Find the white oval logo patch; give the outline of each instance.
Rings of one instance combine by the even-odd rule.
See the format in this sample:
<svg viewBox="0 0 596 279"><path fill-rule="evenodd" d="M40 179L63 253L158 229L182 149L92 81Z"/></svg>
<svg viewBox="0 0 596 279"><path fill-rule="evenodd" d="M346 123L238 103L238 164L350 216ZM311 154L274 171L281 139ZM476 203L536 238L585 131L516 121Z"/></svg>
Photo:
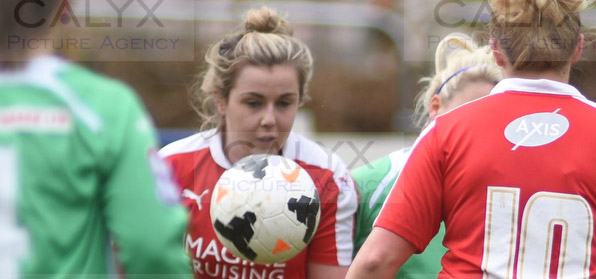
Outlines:
<svg viewBox="0 0 596 279"><path fill-rule="evenodd" d="M537 113L523 116L515 120L508 124L504 132L506 139L515 145L511 150L516 150L519 146L530 147L542 146L555 141L566 133L569 128L569 122L567 118L557 113L559 109L552 113Z"/></svg>

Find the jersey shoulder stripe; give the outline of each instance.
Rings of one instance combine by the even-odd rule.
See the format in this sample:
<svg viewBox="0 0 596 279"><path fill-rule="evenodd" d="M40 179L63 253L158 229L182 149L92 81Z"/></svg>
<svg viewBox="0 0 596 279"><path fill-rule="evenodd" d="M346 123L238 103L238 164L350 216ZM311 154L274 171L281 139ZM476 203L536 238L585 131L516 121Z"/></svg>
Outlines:
<svg viewBox="0 0 596 279"><path fill-rule="evenodd" d="M596 102L594 102L582 97L573 97L577 100L592 107L592 108L596 109Z"/></svg>
<svg viewBox="0 0 596 279"><path fill-rule="evenodd" d="M405 148L392 152L389 157L391 163L391 167L389 172L381 181L379 185L372 195L368 205L371 209L382 194L386 187L393 187L393 184L390 182L394 182L405 164L410 153L410 148Z"/></svg>
<svg viewBox="0 0 596 279"><path fill-rule="evenodd" d="M210 147L210 139L214 136L218 136L217 134L213 134L212 130L208 130L210 131L201 132L179 140L173 142L167 145L160 150L159 153L160 156L165 158L177 154L188 153L197 151Z"/></svg>
<svg viewBox="0 0 596 279"><path fill-rule="evenodd" d="M337 263L342 266L347 266L351 264L353 248L354 215L357 209L358 203L358 194L353 180L350 175L346 166L339 156L309 139L294 133L290 133L283 151L283 155L294 160L300 161L310 166L328 170L332 173L334 181L338 190L338 195L336 200L335 225L335 243L337 251Z"/></svg>
<svg viewBox="0 0 596 279"><path fill-rule="evenodd" d="M290 133L284 148L282 152L284 156L294 160L298 160L303 162L308 165L325 169L331 170L335 179L339 178L344 173L348 171L342 159L336 154L313 141L295 133Z"/></svg>

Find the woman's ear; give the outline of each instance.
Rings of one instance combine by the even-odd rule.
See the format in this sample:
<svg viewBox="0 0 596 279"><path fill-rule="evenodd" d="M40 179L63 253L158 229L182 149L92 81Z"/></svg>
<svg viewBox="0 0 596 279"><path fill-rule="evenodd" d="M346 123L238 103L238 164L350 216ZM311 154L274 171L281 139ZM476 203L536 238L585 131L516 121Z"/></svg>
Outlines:
<svg viewBox="0 0 596 279"><path fill-rule="evenodd" d="M441 106L442 100L441 96L435 94L432 98L429 105L429 121L433 121L436 117Z"/></svg>
<svg viewBox="0 0 596 279"><path fill-rule="evenodd" d="M226 100L223 98L217 97L215 100L215 102L217 110L221 116L225 116L226 115L226 111L227 105Z"/></svg>
<svg viewBox="0 0 596 279"><path fill-rule="evenodd" d="M571 58L571 63L574 64L578 62L581 57L582 51L583 51L584 35L582 34L580 34L578 38L577 45L575 50Z"/></svg>
<svg viewBox="0 0 596 279"><path fill-rule="evenodd" d="M505 61L502 53L501 52L499 45L498 40L494 38L491 38L489 41L490 47L492 51L495 61L498 66L502 67L505 65Z"/></svg>
<svg viewBox="0 0 596 279"><path fill-rule="evenodd" d="M504 78L506 78L511 77L514 70L513 66L509 59L505 54L502 49L502 47L499 43L497 39L493 38L491 38L489 42L490 42L490 46L496 63L500 68Z"/></svg>

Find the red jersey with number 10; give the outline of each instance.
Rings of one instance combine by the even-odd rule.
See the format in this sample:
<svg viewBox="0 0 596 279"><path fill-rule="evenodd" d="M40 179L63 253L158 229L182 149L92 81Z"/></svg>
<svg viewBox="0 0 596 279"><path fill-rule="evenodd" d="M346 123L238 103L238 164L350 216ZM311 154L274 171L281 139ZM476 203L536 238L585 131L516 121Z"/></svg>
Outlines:
<svg viewBox="0 0 596 279"><path fill-rule="evenodd" d="M488 96L463 106L438 118L423 133L417 141L409 159L375 224L402 236L421 252L438 230L440 222L444 220L447 228L444 244L449 250L442 259L443 270L438 278L549 278L549 273L561 278L587 278L596 275L594 229L594 217L596 198L596 105L589 101L570 85L548 80L505 79L498 84Z"/></svg>

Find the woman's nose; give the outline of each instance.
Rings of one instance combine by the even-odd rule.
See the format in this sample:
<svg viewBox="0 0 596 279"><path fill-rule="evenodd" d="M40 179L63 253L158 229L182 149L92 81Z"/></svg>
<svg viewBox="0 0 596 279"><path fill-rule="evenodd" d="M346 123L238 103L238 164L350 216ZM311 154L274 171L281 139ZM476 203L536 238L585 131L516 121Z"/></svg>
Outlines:
<svg viewBox="0 0 596 279"><path fill-rule="evenodd" d="M270 127L275 126L276 122L275 112L275 108L273 104L269 105L267 105L263 112L260 125L266 127Z"/></svg>

